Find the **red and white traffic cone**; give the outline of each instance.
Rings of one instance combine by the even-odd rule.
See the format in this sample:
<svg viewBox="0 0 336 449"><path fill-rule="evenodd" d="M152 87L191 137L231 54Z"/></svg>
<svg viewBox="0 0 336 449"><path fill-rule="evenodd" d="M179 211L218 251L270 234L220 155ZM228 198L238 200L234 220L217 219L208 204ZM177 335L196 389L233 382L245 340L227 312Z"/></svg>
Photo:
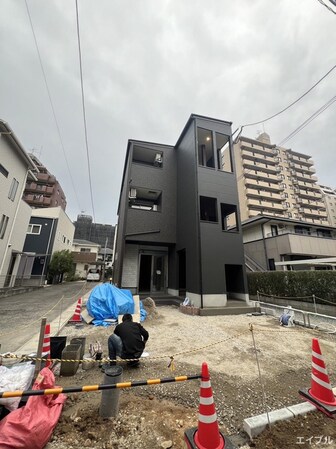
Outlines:
<svg viewBox="0 0 336 449"><path fill-rule="evenodd" d="M69 321L69 323L76 323L81 322L81 312L82 298L79 298L76 307L75 312L73 316Z"/></svg>
<svg viewBox="0 0 336 449"><path fill-rule="evenodd" d="M331 417L336 417L336 398L331 385L330 381L323 358L319 344L318 339L314 338L312 340L312 364L311 385L311 389L300 389L299 392L304 398L310 402L327 415Z"/></svg>
<svg viewBox="0 0 336 449"><path fill-rule="evenodd" d="M210 380L210 378L207 363L202 363L201 384L200 393L199 414L198 427L186 430L185 433L185 440L189 449L233 449L233 446L229 439L221 433L218 426L217 417Z"/></svg>
<svg viewBox="0 0 336 449"><path fill-rule="evenodd" d="M45 329L43 342L42 351L42 356L43 358L46 357L46 363L45 367L49 367L51 364L52 363L50 359L51 354L50 353L50 324L46 324Z"/></svg>

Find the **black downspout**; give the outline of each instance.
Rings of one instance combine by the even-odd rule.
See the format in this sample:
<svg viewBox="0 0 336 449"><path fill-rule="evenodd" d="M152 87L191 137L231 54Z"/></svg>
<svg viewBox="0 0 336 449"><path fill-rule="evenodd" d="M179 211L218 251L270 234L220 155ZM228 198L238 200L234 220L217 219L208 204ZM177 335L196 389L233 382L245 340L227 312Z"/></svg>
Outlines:
<svg viewBox="0 0 336 449"><path fill-rule="evenodd" d="M271 220L267 220L266 222L261 225L262 235L264 249L266 265L266 270L268 271L270 270L269 267L268 259L267 248L265 240L264 225L265 224Z"/></svg>

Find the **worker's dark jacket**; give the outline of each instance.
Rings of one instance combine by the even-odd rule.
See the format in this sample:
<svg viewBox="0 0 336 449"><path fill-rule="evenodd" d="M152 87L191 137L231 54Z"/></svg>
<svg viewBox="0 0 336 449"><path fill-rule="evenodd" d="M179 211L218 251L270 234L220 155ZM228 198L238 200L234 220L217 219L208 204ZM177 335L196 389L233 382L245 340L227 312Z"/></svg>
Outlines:
<svg viewBox="0 0 336 449"><path fill-rule="evenodd" d="M139 358L141 355L145 347L145 344L149 337L149 334L140 323L138 323L131 321L126 321L117 325L114 331L115 334L121 338L123 346L122 357L125 358Z"/></svg>

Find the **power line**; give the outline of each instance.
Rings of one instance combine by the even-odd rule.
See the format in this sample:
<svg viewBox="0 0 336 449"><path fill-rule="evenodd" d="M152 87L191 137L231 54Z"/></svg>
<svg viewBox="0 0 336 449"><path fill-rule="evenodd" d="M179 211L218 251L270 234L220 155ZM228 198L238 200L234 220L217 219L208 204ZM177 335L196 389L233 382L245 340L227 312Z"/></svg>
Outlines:
<svg viewBox="0 0 336 449"><path fill-rule="evenodd" d="M75 194L76 199L79 210L81 210L79 199L74 184L66 154L64 145L55 111L50 91L48 84L46 75L42 61L41 55L40 53L38 44L34 29L33 23L31 17L28 5L27 0L25 0L26 7L32 32L34 39L35 45L37 52L40 65L44 80L52 112L56 126L64 157L67 167L71 182L73 190Z"/></svg>
<svg viewBox="0 0 336 449"><path fill-rule="evenodd" d="M80 73L81 87L82 107L83 113L83 118L85 138L86 152L88 169L89 183L90 192L93 217L94 222L96 222L95 217L95 212L93 198L92 184L91 175L90 160L87 129L86 114L85 103L84 88L83 79L82 62L81 49L80 38L79 19L78 4L77 0L75 0L76 10L77 37L78 42L79 60Z"/></svg>
<svg viewBox="0 0 336 449"><path fill-rule="evenodd" d="M316 118L333 104L336 100L336 95L333 97L326 103L320 108L316 111L307 119L278 144L278 147L282 145L292 138L297 134L309 124Z"/></svg>
<svg viewBox="0 0 336 449"><path fill-rule="evenodd" d="M336 15L336 11L331 8L326 4L325 4L323 0L317 0L330 11ZM332 3L336 5L332 0L330 0Z"/></svg>
<svg viewBox="0 0 336 449"><path fill-rule="evenodd" d="M243 125L242 124L241 130L241 132L244 127L252 126L267 122L268 121L278 116L290 108L297 103L309 93L322 81L336 68L335 64L330 70L311 87L299 97L289 105L283 109L276 113L268 117L263 120L256 122Z"/></svg>

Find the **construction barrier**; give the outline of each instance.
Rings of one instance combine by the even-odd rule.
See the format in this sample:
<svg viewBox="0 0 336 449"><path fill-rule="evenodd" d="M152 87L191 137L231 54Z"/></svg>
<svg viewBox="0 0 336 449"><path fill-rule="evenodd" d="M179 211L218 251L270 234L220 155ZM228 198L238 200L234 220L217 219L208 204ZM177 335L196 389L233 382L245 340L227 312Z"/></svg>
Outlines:
<svg viewBox="0 0 336 449"><path fill-rule="evenodd" d="M11 392L0 392L0 398L5 398L29 396L52 395L57 395L63 393L73 393L88 392L106 390L120 388L127 388L150 385L155 385L159 384L185 381L199 379L201 378L201 375L184 375L186 376L181 376L158 379L149 379L145 380L124 382L112 384L88 385L80 387L69 387L61 388L63 387L49 389L39 390L30 390L22 391L19 390Z"/></svg>
<svg viewBox="0 0 336 449"><path fill-rule="evenodd" d="M319 344L318 339L314 338L312 340L312 364L311 385L311 389L300 389L299 391L300 395L317 407L321 411L330 417L336 418L336 398L333 392L322 354Z"/></svg>
<svg viewBox="0 0 336 449"><path fill-rule="evenodd" d="M185 430L185 439L188 449L233 449L233 447L230 440L219 431L219 429L213 396L208 367L207 363L203 362L202 366L200 392L199 413L198 427Z"/></svg>
<svg viewBox="0 0 336 449"><path fill-rule="evenodd" d="M78 300L73 317L67 322L72 323L79 323L82 321L81 316L82 300L81 296Z"/></svg>

